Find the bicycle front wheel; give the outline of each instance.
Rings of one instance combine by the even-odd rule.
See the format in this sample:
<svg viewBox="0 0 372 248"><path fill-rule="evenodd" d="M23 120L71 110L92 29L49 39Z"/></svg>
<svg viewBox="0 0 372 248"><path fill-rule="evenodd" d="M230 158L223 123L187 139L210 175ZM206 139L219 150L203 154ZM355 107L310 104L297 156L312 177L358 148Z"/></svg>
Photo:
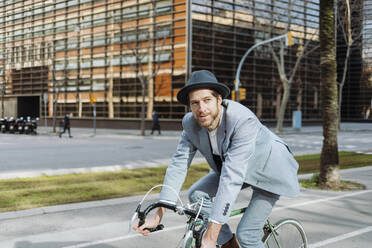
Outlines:
<svg viewBox="0 0 372 248"><path fill-rule="evenodd" d="M263 240L265 247L270 248L307 248L308 246L306 235L304 230L301 224L297 220L291 219L285 219L276 223L273 227L273 231L269 231L264 237Z"/></svg>

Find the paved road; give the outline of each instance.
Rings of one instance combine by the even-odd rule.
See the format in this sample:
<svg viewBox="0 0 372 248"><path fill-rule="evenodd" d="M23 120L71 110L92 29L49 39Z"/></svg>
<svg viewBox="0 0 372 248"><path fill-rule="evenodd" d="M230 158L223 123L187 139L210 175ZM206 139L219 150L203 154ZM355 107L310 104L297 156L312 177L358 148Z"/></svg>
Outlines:
<svg viewBox="0 0 372 248"><path fill-rule="evenodd" d="M129 220L141 197L126 198L42 208L16 212L0 213L0 248L63 248L94 247L111 248L160 247L169 246L179 238L183 229L183 217L168 214L165 220L166 230L145 238L133 234L127 235ZM125 167L151 166L169 163L169 157L173 152L178 139L179 132L166 132L161 136L153 136L140 137L135 131L121 130L97 130L97 135L92 138L90 129L73 129L74 139L60 138L46 134L34 136L0 134L0 151L1 163L0 172L2 177L22 176L44 172L57 173L71 172L73 170L90 170L113 169ZM308 234L311 247L347 247L368 248L372 241L372 216L371 212L372 192L372 167L343 172L343 179L357 180L367 185L367 190L356 192L335 192L304 190L299 198L294 199L282 198L278 203L272 215L274 221L284 217L293 217L301 220ZM339 135L340 150L346 150L371 152L372 124L345 124ZM292 147L296 154L320 152L322 136L320 127L305 127L300 133L288 132L282 136ZM247 203L251 194L249 190L242 193L237 206L241 206ZM158 195L150 195L149 201L156 199ZM233 218L230 223L236 227L237 220Z"/></svg>
<svg viewBox="0 0 372 248"><path fill-rule="evenodd" d="M96 136L92 138L92 129L72 128L74 138L70 139L65 135L61 140L55 135L51 135L47 130L40 128L42 135L34 136L7 134L0 134L0 155L1 159L0 178L5 178L25 176L35 176L43 174L54 174L91 171L113 170L123 168L133 168L163 165L169 165L171 156L174 152L181 132L164 131L162 136L140 136L138 130L118 130L98 129ZM372 152L372 124L344 123L339 134L339 150ZM301 132L293 132L289 129L281 137L289 144L296 155L320 153L322 144L322 130L320 126L302 127ZM205 160L198 154L193 163L199 163Z"/></svg>
<svg viewBox="0 0 372 248"><path fill-rule="evenodd" d="M175 243L179 240L184 229L184 217L168 212L164 221L166 229L147 237L143 237L132 233L127 235L129 221L136 206L142 197L131 197L104 201L43 208L34 210L0 214L0 247L9 248L76 248L91 247L109 248L176 247ZM330 248L370 248L372 241L372 216L371 212L372 192L372 167L359 168L361 169L346 170L342 172L343 179L357 181L366 185L368 189L360 191L341 192L302 190L300 197L293 199L281 197L270 218L275 222L281 218L290 217L300 220L306 230L311 248L325 247ZM244 206L249 200L251 192L247 190L242 192L235 207ZM234 230L239 219L234 217L229 221ZM150 195L149 201L157 199L157 195Z"/></svg>

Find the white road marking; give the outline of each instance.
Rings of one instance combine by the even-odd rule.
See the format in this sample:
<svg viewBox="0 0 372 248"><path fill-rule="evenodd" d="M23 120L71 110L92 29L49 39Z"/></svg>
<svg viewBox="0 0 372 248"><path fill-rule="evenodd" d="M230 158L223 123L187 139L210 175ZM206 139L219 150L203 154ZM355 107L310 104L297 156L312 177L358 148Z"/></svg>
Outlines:
<svg viewBox="0 0 372 248"><path fill-rule="evenodd" d="M101 240L75 245L63 247L61 248L82 248L90 246L97 245L105 243L110 243L123 240L129 239L137 237L142 237L142 235L140 234L128 234L128 235L116 237L114 238ZM181 226L178 226L167 228L152 234L153 235L164 232L176 230L181 228L185 228L185 225Z"/></svg>
<svg viewBox="0 0 372 248"><path fill-rule="evenodd" d="M372 192L372 190L363 190L365 191L360 191L338 196L315 200L305 202L282 207L278 207L273 209L273 213L274 212L290 208L295 208L303 206L317 203L321 202L325 202L354 196L368 193ZM316 243L311 245L310 248L314 248L322 246L326 244L337 242L341 240L359 235L368 232L372 231L372 226L365 228L346 234L335 237L321 242ZM82 248L105 243L110 243L122 240L130 239L135 237L142 236L139 234L132 234L130 235L121 236L109 239L99 240L91 242L84 243L77 245L62 247L63 248ZM185 225L180 225L178 226L170 227L158 232L158 233L162 232L171 231L183 228L185 228ZM239 215L231 217L231 219L239 218ZM327 243L322 244L326 241Z"/></svg>
<svg viewBox="0 0 372 248"><path fill-rule="evenodd" d="M277 211L290 208L295 208L299 207L316 203L324 202L329 201L340 199L348 197L352 197L358 195L372 192L372 190L362 190L364 191L359 191L348 194L331 197L315 200L305 202L294 204L288 206L278 207L273 209L273 211Z"/></svg>
<svg viewBox="0 0 372 248"><path fill-rule="evenodd" d="M312 244L310 244L310 248L316 248L321 247L337 242L350 238L361 235L365 233L372 232L372 226L368 226L368 227L363 228L352 232L337 236L323 241Z"/></svg>

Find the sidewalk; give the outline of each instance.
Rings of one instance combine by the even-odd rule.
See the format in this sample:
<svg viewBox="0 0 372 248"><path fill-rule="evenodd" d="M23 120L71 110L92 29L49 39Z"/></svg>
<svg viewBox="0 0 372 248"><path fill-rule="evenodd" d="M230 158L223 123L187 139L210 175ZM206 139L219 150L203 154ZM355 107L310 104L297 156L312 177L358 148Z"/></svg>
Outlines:
<svg viewBox="0 0 372 248"><path fill-rule="evenodd" d="M73 136L86 137L95 137L134 136L140 136L140 129L117 129L97 128L95 132L93 128L77 128L71 127L71 132ZM341 128L340 132L346 132L361 131L372 132L372 123L366 123L348 122L346 123L341 123ZM322 125L311 125L309 126L304 126L299 130L295 130L291 127L284 127L284 131L279 135L296 134L300 134L319 133L323 132ZM49 126L47 127L41 126L38 129L38 135L49 135L53 136L58 134L52 132L53 127ZM178 137L181 133L181 131L175 131L163 130L161 136L166 137ZM151 136L151 130L146 130L146 136ZM275 132L275 127L268 127L271 131ZM154 136L158 136L157 131ZM57 130L58 133L58 127Z"/></svg>

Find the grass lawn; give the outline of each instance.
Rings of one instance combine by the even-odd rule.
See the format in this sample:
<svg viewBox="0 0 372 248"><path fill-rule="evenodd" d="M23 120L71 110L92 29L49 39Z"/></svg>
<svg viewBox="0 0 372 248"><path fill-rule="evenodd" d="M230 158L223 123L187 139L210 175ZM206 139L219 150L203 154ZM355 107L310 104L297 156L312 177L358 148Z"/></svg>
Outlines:
<svg viewBox="0 0 372 248"><path fill-rule="evenodd" d="M88 201L99 200L122 197L145 194L152 186L162 183L166 168L164 165L163 167L128 170L124 170L113 172L89 173L75 174L52 176L44 176L35 178L13 179L0 180L0 212L13 211L55 205ZM367 166L372 165L372 155L361 154L350 152L339 152L341 169ZM320 154L315 155L297 156L296 158L300 165L299 174L305 174L319 171L319 164ZM183 189L187 189L196 181L208 172L209 168L207 164L191 166L186 179ZM154 193L159 192L160 189L155 189Z"/></svg>

